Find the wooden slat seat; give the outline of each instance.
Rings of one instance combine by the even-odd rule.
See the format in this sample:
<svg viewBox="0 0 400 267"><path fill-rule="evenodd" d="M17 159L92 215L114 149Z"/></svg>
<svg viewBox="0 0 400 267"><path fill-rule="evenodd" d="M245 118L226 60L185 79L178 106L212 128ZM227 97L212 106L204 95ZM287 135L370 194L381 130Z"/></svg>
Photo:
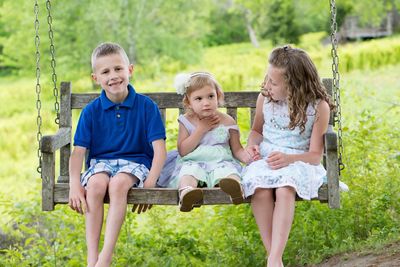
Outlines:
<svg viewBox="0 0 400 267"><path fill-rule="evenodd" d="M42 137L41 145L42 157L42 209L48 211L54 210L55 204L68 204L69 186L69 173L68 168L71 151L72 123L72 109L81 109L88 103L99 95L98 93L80 94L73 94L71 90L71 82L62 82L60 89L60 122L58 132L54 135L47 135ZM319 188L318 200L322 202L328 202L331 208L337 208L340 206L337 156L337 143L336 134L333 130L332 124L333 120L333 114L331 114L330 124L328 131L325 135L325 151L323 161L327 171L327 183ZM129 191L128 198L128 203L135 204L178 205L178 193L176 189L155 188L149 189L142 189L134 188ZM256 100L259 92L255 91L251 92L225 92L225 105L227 113L236 119L238 115L237 108L247 108L250 113L249 125L254 120ZM165 121L166 119L167 110L174 109L184 110L181 103L181 96L174 93L147 93L146 95L153 99L158 105ZM204 189L204 198L203 205L226 204L231 204L229 197L217 187L210 189ZM332 89L332 79L323 79L324 84L330 94ZM56 152L59 152L59 175L56 182ZM176 121L171 127L177 127ZM108 202L107 196L104 202ZM244 202L250 202L249 198Z"/></svg>

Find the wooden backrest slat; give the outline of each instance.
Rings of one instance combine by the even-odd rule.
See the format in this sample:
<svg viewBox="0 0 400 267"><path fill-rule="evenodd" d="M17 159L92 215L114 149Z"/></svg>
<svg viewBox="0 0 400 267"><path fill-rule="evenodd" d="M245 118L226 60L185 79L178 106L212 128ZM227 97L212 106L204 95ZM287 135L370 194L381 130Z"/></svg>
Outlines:
<svg viewBox="0 0 400 267"><path fill-rule="evenodd" d="M236 122L237 120L237 108L227 108L227 114L231 116Z"/></svg>
<svg viewBox="0 0 400 267"><path fill-rule="evenodd" d="M244 92L225 92L225 103L224 107L228 108L247 107L255 107L257 98L259 91L254 91L250 92L246 91ZM155 101L160 109L167 108L183 108L182 101L182 96L175 93L170 93L144 93L144 95L148 96ZM94 99L99 96L99 93L89 93L79 94L73 93L71 96L71 109L82 109L87 104Z"/></svg>

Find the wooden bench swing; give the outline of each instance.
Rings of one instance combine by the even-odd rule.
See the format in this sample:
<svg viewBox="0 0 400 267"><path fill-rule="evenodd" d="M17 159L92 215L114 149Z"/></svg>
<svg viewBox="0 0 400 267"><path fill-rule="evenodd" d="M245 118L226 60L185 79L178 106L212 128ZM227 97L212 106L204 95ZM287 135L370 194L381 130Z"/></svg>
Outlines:
<svg viewBox="0 0 400 267"><path fill-rule="evenodd" d="M41 136L40 91L39 75L37 79L36 91L37 95L38 121L38 138L39 147L38 151L39 161L38 170L41 174L42 182L42 211L53 211L56 204L68 204L69 190L69 159L71 154L72 124L72 110L84 108L90 101L99 96L99 93L88 93L82 94L72 93L71 82L62 82L60 88L60 101L57 100L58 93L54 64L53 69L54 96L55 96L57 117L56 121L60 125L57 134ZM328 131L325 135L324 142L325 149L323 159L323 163L327 171L327 182L320 187L317 200L323 203L328 203L330 208L340 208L339 180L341 165L341 152L338 157L338 135L333 131L334 122L338 122L336 113L331 113ZM128 194L128 204L178 205L178 193L177 189L161 188L154 188L146 189L132 188ZM250 125L254 118L256 101L259 91L243 91L241 92L225 92L225 104L226 112L236 120L238 115L237 108L246 108L250 114ZM159 92L159 93L145 93L158 104L165 123L167 110L176 110L183 111L181 96L175 93ZM231 204L230 197L218 188L204 189L204 199L202 205ZM323 79L323 83L327 89L329 94L334 96L334 100L338 100L337 94L339 93L338 87L335 87L335 74L333 79ZM54 49L52 34L49 34L51 45ZM56 180L56 168L59 164L59 175ZM332 50L336 54L336 43L332 42L333 46ZM104 202L109 203L107 195ZM53 52L51 61L55 61ZM170 127L177 127L175 122ZM51 31L51 23L49 23L49 31ZM55 159L59 153L59 160ZM37 32L36 39L40 38ZM48 13L51 17L49 6ZM36 69L40 71L38 64ZM250 202L249 198L244 202ZM337 71L337 60L335 65Z"/></svg>

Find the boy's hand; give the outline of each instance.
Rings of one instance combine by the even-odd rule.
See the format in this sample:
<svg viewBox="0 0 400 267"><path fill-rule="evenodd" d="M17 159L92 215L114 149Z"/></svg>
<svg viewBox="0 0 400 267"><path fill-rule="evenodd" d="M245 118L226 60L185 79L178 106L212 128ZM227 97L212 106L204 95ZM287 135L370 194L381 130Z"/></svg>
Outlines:
<svg viewBox="0 0 400 267"><path fill-rule="evenodd" d="M132 212L136 212L139 214L146 211L151 209L153 205L151 204L134 204L132 208ZM154 188L156 184L156 179L152 179L148 177L147 178L144 182L144 188Z"/></svg>
<svg viewBox="0 0 400 267"><path fill-rule="evenodd" d="M251 157L251 161L255 161L261 159L261 155L259 150L259 146L257 145L250 145L252 146L247 146L245 149L250 156Z"/></svg>
<svg viewBox="0 0 400 267"><path fill-rule="evenodd" d="M151 209L154 206L151 204L134 204L132 208L132 212L138 211L137 212L139 215L142 212L146 212L146 211Z"/></svg>
<svg viewBox="0 0 400 267"><path fill-rule="evenodd" d="M288 154L276 151L274 151L269 154L267 159L266 160L266 161L271 169L279 169L287 166L292 163L292 161Z"/></svg>
<svg viewBox="0 0 400 267"><path fill-rule="evenodd" d="M147 178L144 182L144 183L143 187L146 188L155 188L156 186L156 179L151 179Z"/></svg>
<svg viewBox="0 0 400 267"><path fill-rule="evenodd" d="M70 208L81 214L82 214L86 213L87 209L87 205L85 197L85 193L86 193L85 189L79 184L80 185L72 186L70 187L69 196L69 203Z"/></svg>

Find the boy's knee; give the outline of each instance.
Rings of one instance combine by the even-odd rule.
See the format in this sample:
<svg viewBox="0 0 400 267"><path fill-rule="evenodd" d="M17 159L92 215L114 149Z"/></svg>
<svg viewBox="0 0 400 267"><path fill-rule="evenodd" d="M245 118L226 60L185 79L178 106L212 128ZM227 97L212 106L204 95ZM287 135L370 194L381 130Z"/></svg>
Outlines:
<svg viewBox="0 0 400 267"><path fill-rule="evenodd" d="M119 174L112 178L109 184L108 189L110 197L114 196L125 195L126 195L129 190L133 186L136 181L138 181L138 178L128 174Z"/></svg>
<svg viewBox="0 0 400 267"><path fill-rule="evenodd" d="M107 190L108 182L108 177L104 174L100 175L95 175L91 177L86 188L88 196L89 195L100 196L104 196Z"/></svg>

